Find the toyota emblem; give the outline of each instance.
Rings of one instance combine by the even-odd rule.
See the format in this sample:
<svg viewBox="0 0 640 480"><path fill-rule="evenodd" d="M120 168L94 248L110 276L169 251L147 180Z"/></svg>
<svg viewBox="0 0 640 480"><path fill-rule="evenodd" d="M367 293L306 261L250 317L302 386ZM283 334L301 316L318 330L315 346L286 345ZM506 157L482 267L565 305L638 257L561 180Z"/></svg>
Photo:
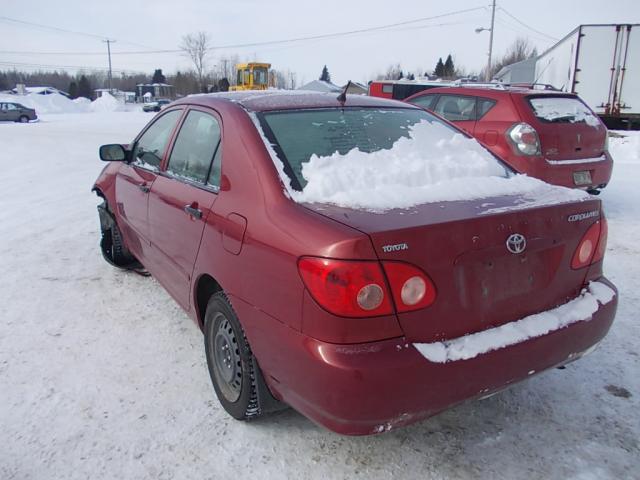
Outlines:
<svg viewBox="0 0 640 480"><path fill-rule="evenodd" d="M526 240L524 236L518 233L514 233L507 238L506 242L506 246L508 251L514 254L519 254L523 252L526 248Z"/></svg>

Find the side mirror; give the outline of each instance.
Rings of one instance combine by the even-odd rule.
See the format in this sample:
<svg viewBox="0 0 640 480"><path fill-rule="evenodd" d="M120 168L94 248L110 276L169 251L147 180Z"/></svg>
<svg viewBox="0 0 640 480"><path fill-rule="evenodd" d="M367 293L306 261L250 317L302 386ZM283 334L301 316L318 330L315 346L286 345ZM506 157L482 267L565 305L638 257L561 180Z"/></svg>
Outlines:
<svg viewBox="0 0 640 480"><path fill-rule="evenodd" d="M118 161L122 162L127 161L127 152L123 145L117 144L108 144L106 145L102 145L99 150L99 155L101 160L109 162L114 161Z"/></svg>

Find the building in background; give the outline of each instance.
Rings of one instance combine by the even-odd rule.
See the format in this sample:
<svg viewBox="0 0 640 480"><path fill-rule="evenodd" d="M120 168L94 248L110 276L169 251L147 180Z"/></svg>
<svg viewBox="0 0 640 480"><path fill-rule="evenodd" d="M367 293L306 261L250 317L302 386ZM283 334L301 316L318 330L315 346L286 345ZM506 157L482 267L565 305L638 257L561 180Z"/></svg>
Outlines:
<svg viewBox="0 0 640 480"><path fill-rule="evenodd" d="M59 94L68 98L69 94L68 93L49 86L40 86L28 87L23 84L17 84L15 88L12 91L12 93L22 95L33 94L46 95L55 94Z"/></svg>
<svg viewBox="0 0 640 480"><path fill-rule="evenodd" d="M338 86L330 82L319 80L314 80L298 88L298 90L303 90L320 92L325 93L331 93L333 92L338 93L342 91L341 87Z"/></svg>
<svg viewBox="0 0 640 480"><path fill-rule="evenodd" d="M367 95L368 94L368 90L367 86L365 86L357 82L352 81L349 85L347 90L346 93L349 94ZM348 85L341 86L341 90L345 90L343 89Z"/></svg>
<svg viewBox="0 0 640 480"><path fill-rule="evenodd" d="M132 103L136 102L136 92L123 91L116 89L106 89L95 89L94 92L96 99L101 97L104 93L109 93L115 98L123 103Z"/></svg>
<svg viewBox="0 0 640 480"><path fill-rule="evenodd" d="M136 102L148 101L153 101L157 99L175 99L175 87L172 85L161 83L155 83L153 84L140 84L136 85L136 93L135 91Z"/></svg>

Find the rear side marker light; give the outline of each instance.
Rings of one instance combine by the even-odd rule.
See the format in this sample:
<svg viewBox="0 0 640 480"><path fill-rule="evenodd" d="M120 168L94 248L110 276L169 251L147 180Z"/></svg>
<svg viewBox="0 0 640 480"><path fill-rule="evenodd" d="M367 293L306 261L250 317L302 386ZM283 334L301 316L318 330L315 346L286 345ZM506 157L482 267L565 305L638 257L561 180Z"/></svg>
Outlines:
<svg viewBox="0 0 640 480"><path fill-rule="evenodd" d="M607 222L603 215L600 220L591 225L582 238L573 256L571 264L571 269L579 269L600 261L603 259L606 248L608 229Z"/></svg>

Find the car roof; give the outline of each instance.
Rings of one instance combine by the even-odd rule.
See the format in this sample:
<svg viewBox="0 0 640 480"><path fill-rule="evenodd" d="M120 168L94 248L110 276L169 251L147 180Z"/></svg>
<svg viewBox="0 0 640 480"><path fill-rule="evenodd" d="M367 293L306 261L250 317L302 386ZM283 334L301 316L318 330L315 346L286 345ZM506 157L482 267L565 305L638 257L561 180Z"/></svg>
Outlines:
<svg viewBox="0 0 640 480"><path fill-rule="evenodd" d="M457 93L467 95L473 95L482 96L490 93L491 96L510 95L514 95L527 96L531 95L552 96L577 96L573 93L565 92L559 90L548 88L533 88L526 86L494 84L496 85L484 85L470 86L466 85L460 86L454 86L438 87L418 92L409 98L432 94Z"/></svg>
<svg viewBox="0 0 640 480"><path fill-rule="evenodd" d="M326 93L298 90L264 90L262 91L241 91L191 95L179 100L174 104L192 104L213 107L222 103L233 103L241 106L246 110L258 112L262 111L313 108L339 108L343 106L336 93ZM344 107L411 108L418 108L399 101L361 95L347 95Z"/></svg>

